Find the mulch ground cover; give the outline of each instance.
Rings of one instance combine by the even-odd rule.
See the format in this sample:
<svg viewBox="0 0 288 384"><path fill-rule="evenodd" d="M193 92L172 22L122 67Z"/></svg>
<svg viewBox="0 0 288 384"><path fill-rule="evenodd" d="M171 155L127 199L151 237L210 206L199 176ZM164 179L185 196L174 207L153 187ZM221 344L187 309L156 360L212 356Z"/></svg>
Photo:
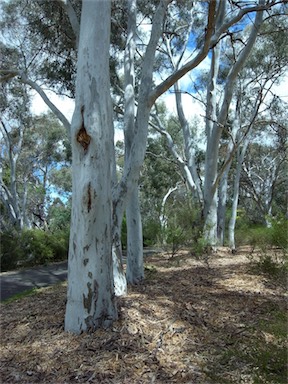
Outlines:
<svg viewBox="0 0 288 384"><path fill-rule="evenodd" d="M36 294L5 304L1 304L1 373L2 383L50 383L54 384L75 383L204 383L254 383L258 367L244 356L251 354L251 342L255 339L268 346L279 342L272 333L259 331L259 323L272 321L273 314L287 307L285 287L273 283L267 277L253 274L247 255L247 248L241 248L235 256L224 248L209 258L209 263L196 260L185 251L172 258L164 254L155 255L146 259L146 279L142 284L129 288L129 294L119 300L119 319L110 330L98 330L91 334L72 335L64 332L64 317L67 288L65 284L39 290ZM231 350L240 352L229 354Z"/></svg>

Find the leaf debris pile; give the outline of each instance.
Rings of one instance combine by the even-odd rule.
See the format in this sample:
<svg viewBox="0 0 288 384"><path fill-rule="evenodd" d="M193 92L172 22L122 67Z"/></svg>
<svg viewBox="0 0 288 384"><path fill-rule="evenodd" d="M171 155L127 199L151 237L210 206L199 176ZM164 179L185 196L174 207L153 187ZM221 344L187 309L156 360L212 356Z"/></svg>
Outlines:
<svg viewBox="0 0 288 384"><path fill-rule="evenodd" d="M271 311L286 307L286 294L284 289L277 286L271 288L263 276L251 275L245 249L233 256L224 247L209 261L209 268L184 252L173 259L161 254L149 258L145 283L130 288L128 296L119 300L119 319L110 330L98 330L92 334L73 335L64 332L63 326L67 286L63 285L42 289L35 295L26 297L11 303L1 305L1 377L3 383L121 383L125 384L158 383L253 383L254 368L244 359L236 359L234 355L219 359L232 345L244 351L256 334L266 343L276 343L271 333L259 334L258 325L260 321L269 321Z"/></svg>

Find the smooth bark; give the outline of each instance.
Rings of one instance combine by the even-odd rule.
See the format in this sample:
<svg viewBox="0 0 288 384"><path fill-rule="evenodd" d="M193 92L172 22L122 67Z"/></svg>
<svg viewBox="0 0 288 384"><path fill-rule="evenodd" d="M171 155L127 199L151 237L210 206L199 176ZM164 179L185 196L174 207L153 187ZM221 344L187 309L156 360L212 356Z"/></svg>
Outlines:
<svg viewBox="0 0 288 384"><path fill-rule="evenodd" d="M6 185L3 179L2 174L2 164L0 164L0 198L5 207L12 222L15 227L21 230L24 224L24 212L21 206L20 200L18 192L18 185L16 171L17 173L17 164L23 141L24 129L21 125L19 131L19 136L18 141L16 146L17 150L15 152L10 133L7 128L5 123L1 119L1 129L5 143L6 148L8 152L9 166L10 174L9 181L10 181L9 185Z"/></svg>
<svg viewBox="0 0 288 384"><path fill-rule="evenodd" d="M235 174L233 186L233 196L232 201L231 216L229 221L228 230L228 238L229 246L231 250L235 250L236 246L235 241L235 228L237 216L237 212L239 195L240 180L242 167L243 162L248 145L249 141L247 137L246 137L242 144L242 148L238 148L237 153L237 161Z"/></svg>
<svg viewBox="0 0 288 384"><path fill-rule="evenodd" d="M112 170L110 162L114 150L113 143L113 133L112 106L110 94L109 61L110 29L111 5L110 0L95 1L84 0L82 7L76 88L76 102L71 129L72 152L73 156L72 165L72 213L70 235L67 301L65 319L65 330L76 333L92 330L97 328L110 326L117 317L117 310L115 300L113 282L112 243Z"/></svg>
<svg viewBox="0 0 288 384"><path fill-rule="evenodd" d="M135 73L134 64L136 49L136 0L127 0L127 6L128 22L127 39L124 58L125 89L124 96L125 102L124 123L125 151L125 161L129 163L133 139L135 135ZM129 197L127 201L126 214L127 236L127 259L126 276L128 284L136 284L144 278L143 255L143 247L142 224L140 210L140 206L138 190L138 181L134 178L134 182L129 193Z"/></svg>
<svg viewBox="0 0 288 384"><path fill-rule="evenodd" d="M230 70L225 84L223 100L220 109L219 114L216 114L216 82L219 68L220 44L213 49L209 83L207 94L206 127L207 145L205 163L204 201L204 213L205 225L204 232L206 240L211 246L216 246L217 242L217 190L220 179L218 173L219 145L223 129L227 121L228 116L228 112L232 99L235 81L237 76L247 60L255 43L259 29L263 20L263 11L258 11L248 39L246 44L239 56ZM259 4L264 6L264 1L260 0Z"/></svg>

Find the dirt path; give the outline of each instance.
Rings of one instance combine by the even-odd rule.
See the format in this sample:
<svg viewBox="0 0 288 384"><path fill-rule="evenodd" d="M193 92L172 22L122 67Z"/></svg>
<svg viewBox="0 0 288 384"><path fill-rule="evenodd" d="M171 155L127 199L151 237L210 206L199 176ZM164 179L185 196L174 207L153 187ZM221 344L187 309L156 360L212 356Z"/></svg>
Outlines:
<svg viewBox="0 0 288 384"><path fill-rule="evenodd" d="M159 255L148 258L146 268L146 281L141 285L130 288L129 295L119 301L120 315L113 328L107 331L99 330L92 334L76 336L64 333L63 328L66 289L64 285L43 289L36 295L1 306L2 316L1 320L2 338L1 354L2 358L1 372L3 383L120 383L124 384L143 383L262 383L279 381L268 381L255 381L255 377L259 377L259 363L253 361L253 351L260 342L259 348L266 343L269 348L283 347L272 331L262 330L262 324L271 324L286 305L286 291L266 278L251 273L245 249L233 256L224 249L209 261L209 266L184 254L172 259ZM273 364L280 364L281 378L285 373L282 360Z"/></svg>

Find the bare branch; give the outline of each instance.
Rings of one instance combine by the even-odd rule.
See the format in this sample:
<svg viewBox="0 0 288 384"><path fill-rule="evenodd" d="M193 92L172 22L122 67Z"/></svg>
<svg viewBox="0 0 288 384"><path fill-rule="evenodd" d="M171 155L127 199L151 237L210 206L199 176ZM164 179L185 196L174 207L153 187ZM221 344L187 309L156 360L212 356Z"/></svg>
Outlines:
<svg viewBox="0 0 288 384"><path fill-rule="evenodd" d="M58 1L67 13L71 26L75 35L76 41L76 49L78 48L80 32L80 24L76 13L70 0L58 0Z"/></svg>
<svg viewBox="0 0 288 384"><path fill-rule="evenodd" d="M1 71L0 69L0 74L3 74L6 78L8 75L10 79L14 77L18 76L19 78L23 83L28 85L37 92L45 103L55 115L62 123L67 130L68 136L70 136L70 123L66 117L64 115L48 97L41 87L35 82L28 78L26 74L18 70L12 69L13 70L3 69Z"/></svg>
<svg viewBox="0 0 288 384"><path fill-rule="evenodd" d="M208 53L211 46L211 39L213 35L215 26L216 16L216 1L212 1L209 3L208 20L206 30L205 39L202 50L197 54L195 58L194 58L175 72L164 81L160 84L154 88L150 94L149 100L149 104L152 105L156 100L161 95L172 86L176 82L192 69L196 67L204 60Z"/></svg>

